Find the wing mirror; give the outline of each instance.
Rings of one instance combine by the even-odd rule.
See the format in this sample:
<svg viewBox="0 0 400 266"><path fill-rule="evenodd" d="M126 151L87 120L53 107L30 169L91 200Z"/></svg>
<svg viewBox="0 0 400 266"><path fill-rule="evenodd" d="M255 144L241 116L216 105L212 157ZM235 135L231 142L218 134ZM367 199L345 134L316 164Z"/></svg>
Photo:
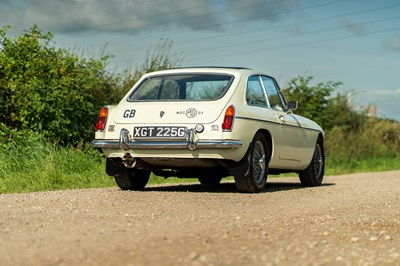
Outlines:
<svg viewBox="0 0 400 266"><path fill-rule="evenodd" d="M287 104L287 108L290 110L296 110L298 107L298 101L289 101Z"/></svg>

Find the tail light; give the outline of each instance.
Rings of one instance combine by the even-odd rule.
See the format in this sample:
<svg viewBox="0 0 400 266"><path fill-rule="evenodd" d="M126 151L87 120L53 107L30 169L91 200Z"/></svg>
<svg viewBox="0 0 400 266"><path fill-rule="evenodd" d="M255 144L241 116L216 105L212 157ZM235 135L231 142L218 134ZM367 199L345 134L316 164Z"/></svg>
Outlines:
<svg viewBox="0 0 400 266"><path fill-rule="evenodd" d="M226 109L224 119L222 125L222 130L225 131L230 131L232 130L235 114L235 109L233 105L231 105Z"/></svg>
<svg viewBox="0 0 400 266"><path fill-rule="evenodd" d="M96 125L96 131L100 131L104 130L106 125L108 114L108 109L107 107L103 107L100 111Z"/></svg>

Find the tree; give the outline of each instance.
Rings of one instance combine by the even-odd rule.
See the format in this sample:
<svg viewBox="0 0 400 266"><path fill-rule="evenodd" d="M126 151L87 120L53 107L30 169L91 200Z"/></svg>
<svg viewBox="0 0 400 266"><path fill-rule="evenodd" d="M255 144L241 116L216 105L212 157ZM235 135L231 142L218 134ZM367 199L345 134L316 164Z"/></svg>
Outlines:
<svg viewBox="0 0 400 266"><path fill-rule="evenodd" d="M361 127L366 118L365 113L359 113L350 105L346 96L339 93L334 97L332 97L332 93L343 83L330 81L323 83L317 83L315 86L310 84L313 78L309 76L305 77L300 76L291 80L284 90L284 94L287 96L288 100L299 101L299 107L295 112L311 119L318 123L326 130L332 129L334 126L338 126L344 129L356 129Z"/></svg>
<svg viewBox="0 0 400 266"><path fill-rule="evenodd" d="M112 92L118 80L105 69L110 56L102 54L99 58L83 58L65 49L56 49L54 46L52 33L43 33L36 25L15 38L7 36L8 26L0 30L0 103L2 107L0 111L0 122L11 128L19 130L27 129L42 133L47 137L62 144L75 144L81 141L88 141L93 138L93 128L99 109L108 102L112 101Z"/></svg>
<svg viewBox="0 0 400 266"><path fill-rule="evenodd" d="M120 98L128 92L132 87L141 77L143 75L150 72L172 68L175 68L179 66L183 60L183 56L182 53L176 52L173 53L171 50L173 43L170 39L161 39L155 46L150 46L146 53L144 61L140 64L136 66L135 70L127 69L125 72L125 76L121 87L119 93Z"/></svg>

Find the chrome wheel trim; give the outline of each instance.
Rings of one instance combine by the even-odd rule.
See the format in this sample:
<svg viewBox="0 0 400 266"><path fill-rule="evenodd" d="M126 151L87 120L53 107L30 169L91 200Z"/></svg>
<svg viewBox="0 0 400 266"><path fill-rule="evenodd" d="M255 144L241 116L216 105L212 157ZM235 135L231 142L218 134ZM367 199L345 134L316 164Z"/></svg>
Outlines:
<svg viewBox="0 0 400 266"><path fill-rule="evenodd" d="M261 184L263 181L265 177L266 167L266 154L265 148L263 144L260 140L257 140L254 145L253 152L252 165L253 173L253 177L256 184Z"/></svg>

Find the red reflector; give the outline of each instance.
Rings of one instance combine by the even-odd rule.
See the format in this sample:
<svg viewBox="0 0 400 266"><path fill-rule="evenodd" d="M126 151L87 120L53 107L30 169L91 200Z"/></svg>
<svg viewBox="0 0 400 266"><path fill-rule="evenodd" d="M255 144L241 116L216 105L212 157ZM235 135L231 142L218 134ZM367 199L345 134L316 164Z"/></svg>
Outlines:
<svg viewBox="0 0 400 266"><path fill-rule="evenodd" d="M103 107L100 111L96 125L96 130L100 131L105 129L106 124L108 115L108 109L107 107Z"/></svg>
<svg viewBox="0 0 400 266"><path fill-rule="evenodd" d="M223 120L222 127L223 131L230 131L232 130L233 122L234 122L235 110L233 105L232 105L228 107L225 113L224 122Z"/></svg>

